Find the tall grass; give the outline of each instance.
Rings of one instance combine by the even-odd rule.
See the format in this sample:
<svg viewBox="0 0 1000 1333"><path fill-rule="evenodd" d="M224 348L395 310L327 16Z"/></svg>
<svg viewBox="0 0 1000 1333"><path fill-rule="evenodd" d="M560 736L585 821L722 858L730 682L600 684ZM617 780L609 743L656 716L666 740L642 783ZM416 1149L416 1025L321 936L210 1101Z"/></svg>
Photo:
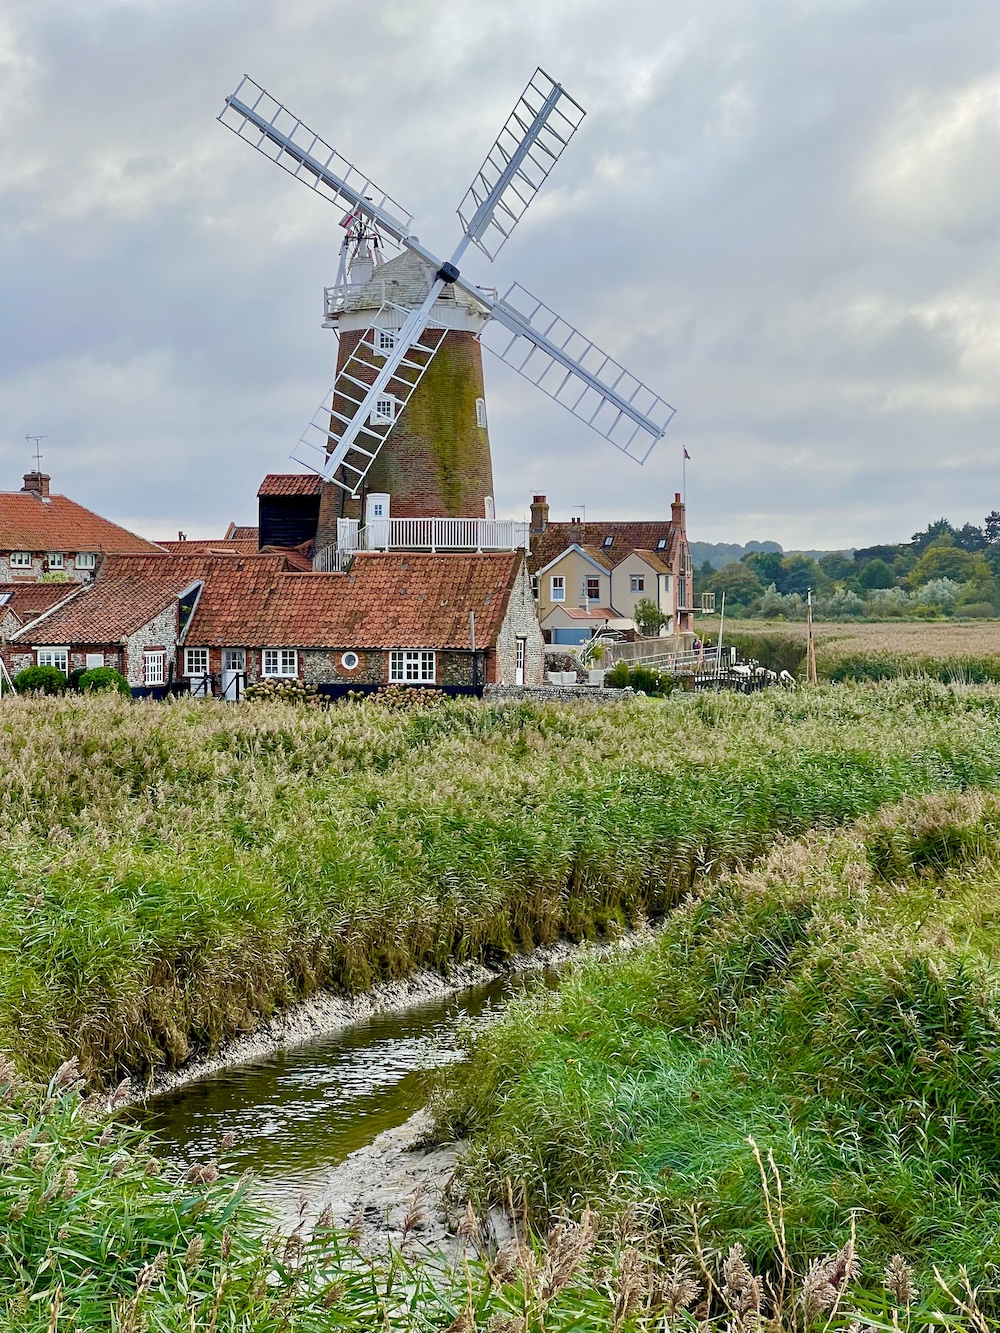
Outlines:
<svg viewBox="0 0 1000 1333"><path fill-rule="evenodd" d="M614 707L458 702L403 716L366 704L318 712L279 703L237 708L198 701L134 706L115 698L7 699L0 710L0 832L7 852L0 866L0 1042L26 1071L50 1071L73 1054L95 1082L183 1061L193 1050L210 1048L321 986L363 987L422 965L446 968L452 960L501 957L565 933L580 938L671 907L699 874L761 853L778 833L839 823L909 794L995 782L1000 774L1000 690L956 691L919 681L786 695L690 696L627 702Z"/></svg>
<svg viewBox="0 0 1000 1333"><path fill-rule="evenodd" d="M502 1200L513 1179L533 1217L594 1200L640 1209L678 1250L693 1245L692 1218L700 1219L698 1243L717 1254L739 1240L756 1266L772 1269L815 1253L852 1222L871 1277L899 1251L914 1262L923 1289L935 1286L935 1267L954 1281L967 1264L993 1314L1000 1312L1000 1016L1000 800L971 791L940 794L884 810L848 830L779 842L760 865L703 885L670 917L659 939L635 953L580 972L558 992L514 1003L504 1021L480 1036L468 1065L449 1067L437 1108L443 1129L474 1136L465 1178L481 1202ZM783 1202L780 1233L761 1204L761 1153L773 1155L772 1193Z"/></svg>

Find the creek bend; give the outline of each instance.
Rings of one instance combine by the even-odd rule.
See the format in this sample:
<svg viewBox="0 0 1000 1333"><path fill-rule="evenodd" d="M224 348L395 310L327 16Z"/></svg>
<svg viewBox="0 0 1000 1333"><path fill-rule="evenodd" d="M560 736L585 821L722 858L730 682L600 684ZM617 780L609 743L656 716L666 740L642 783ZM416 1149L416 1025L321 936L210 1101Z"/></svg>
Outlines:
<svg viewBox="0 0 1000 1333"><path fill-rule="evenodd" d="M352 1153L370 1144L380 1134L403 1124L424 1105L424 1073L461 1057L456 1037L460 1025L486 1023L510 997L533 985L557 986L559 970L550 966L541 971L508 974L448 995L366 1018L336 1031L283 1048L251 1062L231 1066L158 1095L128 1115L156 1138L161 1154L186 1165L215 1159L225 1134L235 1134L236 1144L225 1156L227 1169L253 1173L252 1196L271 1208L283 1222L296 1214L303 1197L313 1209L327 1202L335 1170Z"/></svg>

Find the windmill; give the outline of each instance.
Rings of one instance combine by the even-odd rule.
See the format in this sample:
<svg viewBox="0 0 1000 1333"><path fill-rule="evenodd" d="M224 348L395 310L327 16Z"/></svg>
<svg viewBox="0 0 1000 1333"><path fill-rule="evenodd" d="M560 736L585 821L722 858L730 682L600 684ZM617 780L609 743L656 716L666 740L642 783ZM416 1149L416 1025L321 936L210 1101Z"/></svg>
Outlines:
<svg viewBox="0 0 1000 1333"><path fill-rule="evenodd" d="M411 306L386 296L342 360L335 384L301 439L306 454L296 459L357 498L376 461L448 334L447 301L457 298L479 314L478 340L503 361L632 459L642 464L665 431L676 410L517 282L500 297L471 282L458 267L467 249L474 244L493 262L576 132L586 113L560 85L538 68L521 95L457 210L463 231L449 259L441 260L412 234L413 216L247 76L227 100L218 120L311 189L347 211L337 291L370 285L374 269L369 243L413 257L431 275L422 299Z"/></svg>

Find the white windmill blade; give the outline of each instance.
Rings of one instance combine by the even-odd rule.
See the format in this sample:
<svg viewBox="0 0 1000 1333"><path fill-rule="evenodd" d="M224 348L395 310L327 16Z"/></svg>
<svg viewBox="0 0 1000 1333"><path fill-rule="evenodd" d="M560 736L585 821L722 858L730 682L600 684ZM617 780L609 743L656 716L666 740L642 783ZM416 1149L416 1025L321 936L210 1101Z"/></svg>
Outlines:
<svg viewBox="0 0 1000 1333"><path fill-rule="evenodd" d="M409 235L412 217L402 206L293 115L250 78L245 76L233 94L228 97L218 120L259 151L322 196L342 207L356 208L375 221L394 239L401 242Z"/></svg>
<svg viewBox="0 0 1000 1333"><path fill-rule="evenodd" d="M520 285L515 283L499 301L489 303L491 317L480 338L488 349L634 460L643 463L664 433L676 410Z"/></svg>
<svg viewBox="0 0 1000 1333"><path fill-rule="evenodd" d="M447 328L430 320L422 309L412 312L391 302L384 303L370 327L364 331L337 376L333 386L300 439L301 451L292 457L352 494L357 495L384 442L388 437L444 339Z"/></svg>
<svg viewBox="0 0 1000 1333"><path fill-rule="evenodd" d="M495 258L582 122L585 112L563 88L538 67L522 94L459 207L458 214L467 235L491 260Z"/></svg>

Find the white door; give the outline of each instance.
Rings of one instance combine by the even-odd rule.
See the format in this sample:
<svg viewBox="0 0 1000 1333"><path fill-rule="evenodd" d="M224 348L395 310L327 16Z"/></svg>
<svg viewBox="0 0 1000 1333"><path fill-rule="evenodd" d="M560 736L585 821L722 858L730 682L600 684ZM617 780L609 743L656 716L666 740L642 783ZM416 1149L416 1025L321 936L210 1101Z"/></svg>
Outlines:
<svg viewBox="0 0 1000 1333"><path fill-rule="evenodd" d="M229 701L238 701L245 687L246 652L242 649L222 649L222 670L221 683L222 697Z"/></svg>
<svg viewBox="0 0 1000 1333"><path fill-rule="evenodd" d="M526 638L518 637L516 640L516 661L515 684L520 685L524 685L525 679Z"/></svg>

